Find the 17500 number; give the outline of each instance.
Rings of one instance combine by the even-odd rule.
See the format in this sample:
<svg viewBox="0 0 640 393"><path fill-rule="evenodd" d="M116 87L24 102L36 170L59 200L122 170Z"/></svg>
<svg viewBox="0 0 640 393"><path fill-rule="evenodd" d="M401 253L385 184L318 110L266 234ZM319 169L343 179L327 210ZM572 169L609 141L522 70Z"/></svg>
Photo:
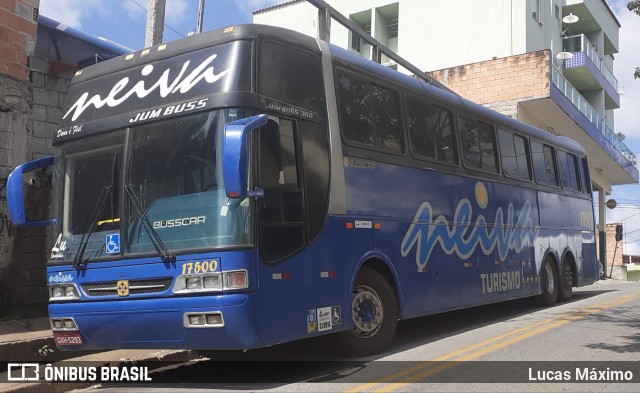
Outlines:
<svg viewBox="0 0 640 393"><path fill-rule="evenodd" d="M213 272L217 271L218 265L218 260L210 260L212 261L185 262L182 266L182 274L195 274Z"/></svg>

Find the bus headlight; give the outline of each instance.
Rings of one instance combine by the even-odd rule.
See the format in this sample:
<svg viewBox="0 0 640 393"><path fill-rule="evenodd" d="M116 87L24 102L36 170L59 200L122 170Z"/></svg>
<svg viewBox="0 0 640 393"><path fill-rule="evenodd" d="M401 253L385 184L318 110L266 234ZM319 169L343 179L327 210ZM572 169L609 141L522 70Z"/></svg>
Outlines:
<svg viewBox="0 0 640 393"><path fill-rule="evenodd" d="M220 289L221 287L220 279L219 275L215 275L211 276L212 275L208 276L204 276L203 279L203 287L206 289Z"/></svg>
<svg viewBox="0 0 640 393"><path fill-rule="evenodd" d="M200 277L190 277L186 278L186 289L189 290L197 290L202 289L202 278Z"/></svg>
<svg viewBox="0 0 640 393"><path fill-rule="evenodd" d="M50 285L49 287L50 301L55 301L76 300L80 299L79 291L75 284L62 284L60 285Z"/></svg>
<svg viewBox="0 0 640 393"><path fill-rule="evenodd" d="M214 273L209 273L194 275L182 275L177 278L172 291L177 294L187 293L210 292L220 292L223 290L222 281L222 273L218 272Z"/></svg>

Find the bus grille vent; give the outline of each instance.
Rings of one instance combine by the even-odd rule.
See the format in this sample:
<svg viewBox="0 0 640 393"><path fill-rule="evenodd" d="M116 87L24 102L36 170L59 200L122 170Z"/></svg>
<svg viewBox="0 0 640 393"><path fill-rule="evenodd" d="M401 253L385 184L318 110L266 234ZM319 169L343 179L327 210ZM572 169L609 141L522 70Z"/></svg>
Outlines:
<svg viewBox="0 0 640 393"><path fill-rule="evenodd" d="M173 281L173 277L167 277L163 278L148 279L136 280L128 280L129 295L147 294L163 292L170 288ZM111 282L92 283L82 284L82 288L87 295L91 297L108 296L118 296L117 285L117 281L109 281Z"/></svg>

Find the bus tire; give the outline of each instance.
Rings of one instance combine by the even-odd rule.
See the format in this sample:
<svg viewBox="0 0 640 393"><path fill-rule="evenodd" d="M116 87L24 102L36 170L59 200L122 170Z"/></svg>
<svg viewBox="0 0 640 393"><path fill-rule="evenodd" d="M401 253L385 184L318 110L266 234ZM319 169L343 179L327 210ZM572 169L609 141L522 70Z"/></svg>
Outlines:
<svg viewBox="0 0 640 393"><path fill-rule="evenodd" d="M573 282L573 266L571 262L567 260L563 263L562 272L559 276L558 295L558 301L567 301L571 298L572 294Z"/></svg>
<svg viewBox="0 0 640 393"><path fill-rule="evenodd" d="M368 268L364 268L358 273L353 290L351 312L345 316L351 316L352 330L337 333L335 337L341 347L348 353L355 356L366 356L380 353L389 346L395 334L399 312L398 306L394 292L388 281L380 273Z"/></svg>
<svg viewBox="0 0 640 393"><path fill-rule="evenodd" d="M541 297L541 301L544 306L552 306L556 304L558 297L558 277L557 270L551 257L546 257L543 264L540 277L541 279L541 286L542 292Z"/></svg>

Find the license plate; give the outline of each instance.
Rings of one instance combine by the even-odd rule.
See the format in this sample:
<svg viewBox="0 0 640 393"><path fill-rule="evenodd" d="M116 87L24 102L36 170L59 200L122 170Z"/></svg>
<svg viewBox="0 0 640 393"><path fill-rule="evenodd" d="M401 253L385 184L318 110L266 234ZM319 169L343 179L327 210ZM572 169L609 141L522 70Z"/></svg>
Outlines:
<svg viewBox="0 0 640 393"><path fill-rule="evenodd" d="M54 333L54 338L57 345L61 346L78 345L82 345L83 342L79 332L75 332L73 333Z"/></svg>

